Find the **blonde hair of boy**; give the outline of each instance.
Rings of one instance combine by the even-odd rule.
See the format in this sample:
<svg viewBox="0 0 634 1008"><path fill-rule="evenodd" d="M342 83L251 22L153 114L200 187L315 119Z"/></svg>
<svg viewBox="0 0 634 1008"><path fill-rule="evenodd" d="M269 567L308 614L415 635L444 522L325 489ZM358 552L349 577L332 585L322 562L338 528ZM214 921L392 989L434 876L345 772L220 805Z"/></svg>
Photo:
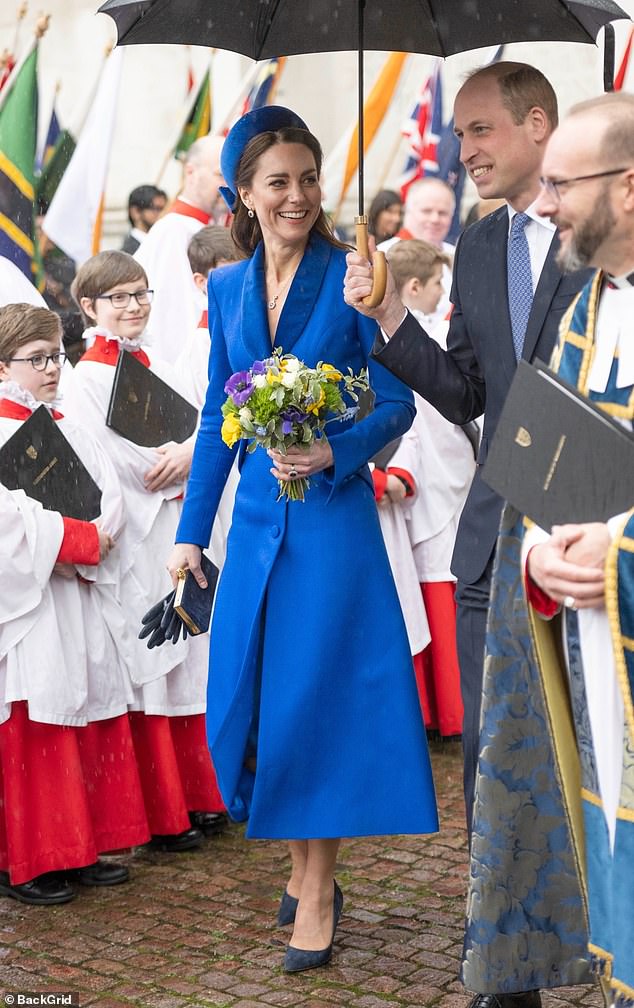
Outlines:
<svg viewBox="0 0 634 1008"><path fill-rule="evenodd" d="M439 264L449 265L449 257L434 246L427 242L419 239L398 240L385 254L398 291L402 291L403 287L410 279L415 278L424 284L430 279Z"/></svg>

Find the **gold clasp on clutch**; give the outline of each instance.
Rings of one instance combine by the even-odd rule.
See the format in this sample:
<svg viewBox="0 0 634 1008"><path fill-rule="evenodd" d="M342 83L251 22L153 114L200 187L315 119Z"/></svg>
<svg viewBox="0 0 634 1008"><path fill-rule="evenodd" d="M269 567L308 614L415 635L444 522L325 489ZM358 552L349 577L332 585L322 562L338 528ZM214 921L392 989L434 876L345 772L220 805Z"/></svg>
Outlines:
<svg viewBox="0 0 634 1008"><path fill-rule="evenodd" d="M514 440L519 446L524 447L529 447L532 443L532 439L530 434L528 430L520 425L517 432Z"/></svg>

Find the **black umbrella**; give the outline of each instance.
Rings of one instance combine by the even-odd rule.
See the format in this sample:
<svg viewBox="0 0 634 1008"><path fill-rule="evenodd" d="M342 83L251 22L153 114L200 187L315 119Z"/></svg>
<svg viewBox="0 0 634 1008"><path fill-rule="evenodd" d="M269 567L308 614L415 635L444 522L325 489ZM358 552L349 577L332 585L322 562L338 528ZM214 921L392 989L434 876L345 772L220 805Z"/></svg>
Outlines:
<svg viewBox="0 0 634 1008"><path fill-rule="evenodd" d="M444 57L475 48L521 41L566 41L594 43L600 29L612 21L629 17L613 0L236 0L232 3L225 0L106 0L98 10L111 16L116 23L119 44L156 43L183 43L209 46L233 51L257 60L286 55L355 50L359 53L359 217L364 221L363 165L363 50L417 52ZM367 255L367 231L364 250Z"/></svg>

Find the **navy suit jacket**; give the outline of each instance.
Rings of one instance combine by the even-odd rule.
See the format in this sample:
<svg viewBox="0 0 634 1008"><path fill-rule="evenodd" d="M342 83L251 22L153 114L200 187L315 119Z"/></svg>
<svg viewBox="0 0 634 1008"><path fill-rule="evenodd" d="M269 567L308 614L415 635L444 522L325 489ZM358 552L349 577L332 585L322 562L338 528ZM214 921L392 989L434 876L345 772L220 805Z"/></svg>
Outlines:
<svg viewBox="0 0 634 1008"><path fill-rule="evenodd" d="M413 388L453 423L464 424L484 413L484 426L476 473L460 521L452 563L453 572L464 584L474 584L486 571L494 549L503 502L481 479L481 468L516 368L507 295L507 267L508 211L506 205L468 228L461 236L455 254L451 299L454 306L449 328L446 352L433 340L410 313L387 344L376 342L374 356L385 366ZM561 317L590 275L589 270L563 276L554 262L559 241L554 236L534 296L524 342L523 357L548 362L556 340Z"/></svg>

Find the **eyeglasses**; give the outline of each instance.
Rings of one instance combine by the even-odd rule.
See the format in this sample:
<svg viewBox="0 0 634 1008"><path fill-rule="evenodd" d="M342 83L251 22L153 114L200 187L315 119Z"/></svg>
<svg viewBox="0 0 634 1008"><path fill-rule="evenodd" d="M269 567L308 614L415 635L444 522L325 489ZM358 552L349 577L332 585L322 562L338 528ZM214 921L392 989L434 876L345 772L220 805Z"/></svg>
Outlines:
<svg viewBox="0 0 634 1008"><path fill-rule="evenodd" d="M108 294L98 295L94 300L103 299L108 299L114 308L126 308L130 305L131 298L134 298L139 306L143 306L151 304L154 294L153 290L148 289L135 292L116 292L112 294Z"/></svg>
<svg viewBox="0 0 634 1008"><path fill-rule="evenodd" d="M56 367L61 368L67 359L67 354L63 352L56 352L50 355L42 354L37 354L31 357L23 358L13 358L9 359L9 363L18 362L29 362L35 371L45 371L50 360Z"/></svg>
<svg viewBox="0 0 634 1008"><path fill-rule="evenodd" d="M553 180L543 177L539 179L542 186L550 196L560 202L562 196L561 187L565 187L574 183L606 177L620 174L629 170L629 166L621 168L562 180Z"/></svg>

